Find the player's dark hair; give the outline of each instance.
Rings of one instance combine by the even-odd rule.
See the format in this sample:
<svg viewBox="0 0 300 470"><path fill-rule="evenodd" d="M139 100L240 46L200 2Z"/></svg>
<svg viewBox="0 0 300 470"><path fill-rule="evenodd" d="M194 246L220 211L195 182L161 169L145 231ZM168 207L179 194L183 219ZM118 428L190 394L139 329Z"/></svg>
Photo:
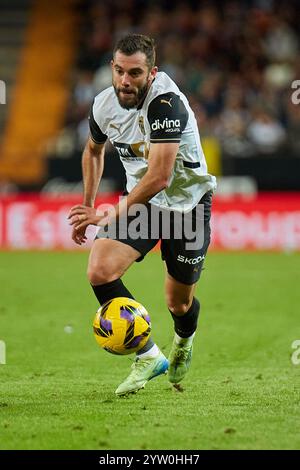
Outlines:
<svg viewBox="0 0 300 470"><path fill-rule="evenodd" d="M113 57L117 51L119 51L126 55L130 56L137 52L141 52L145 54L147 59L147 64L150 69L154 67L155 63L156 56L155 47L155 43L153 39L147 36L139 34L130 34L120 39L116 44L113 51Z"/></svg>

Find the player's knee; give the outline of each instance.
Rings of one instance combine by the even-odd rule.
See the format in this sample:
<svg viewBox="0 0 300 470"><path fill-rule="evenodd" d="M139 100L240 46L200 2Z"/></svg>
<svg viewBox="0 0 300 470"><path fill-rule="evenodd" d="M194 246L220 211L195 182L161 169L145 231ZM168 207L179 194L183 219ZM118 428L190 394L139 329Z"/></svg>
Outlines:
<svg viewBox="0 0 300 470"><path fill-rule="evenodd" d="M175 296L169 296L167 299L167 304L169 309L172 314L180 316L186 314L189 309L190 305L190 300L188 297L184 298L178 298Z"/></svg>
<svg viewBox="0 0 300 470"><path fill-rule="evenodd" d="M96 264L90 263L88 267L87 274L88 279L91 285L100 285L108 283L120 277L118 272L108 263L104 263L98 264L99 263Z"/></svg>

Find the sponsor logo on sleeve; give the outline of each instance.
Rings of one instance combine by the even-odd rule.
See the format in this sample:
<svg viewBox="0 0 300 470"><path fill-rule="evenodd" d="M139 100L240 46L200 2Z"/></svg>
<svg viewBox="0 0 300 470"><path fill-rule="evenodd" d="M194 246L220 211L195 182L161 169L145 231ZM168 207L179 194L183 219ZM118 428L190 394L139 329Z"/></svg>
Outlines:
<svg viewBox="0 0 300 470"><path fill-rule="evenodd" d="M162 122L158 119L156 119L151 125L151 127L152 131L163 130L166 132L176 132L180 131L180 119L171 119L165 118Z"/></svg>

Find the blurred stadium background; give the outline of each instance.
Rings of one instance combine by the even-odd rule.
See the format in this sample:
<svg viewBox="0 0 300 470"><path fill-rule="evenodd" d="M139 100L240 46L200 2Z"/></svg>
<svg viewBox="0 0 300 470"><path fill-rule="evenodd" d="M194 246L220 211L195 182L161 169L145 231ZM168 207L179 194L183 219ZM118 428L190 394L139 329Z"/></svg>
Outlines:
<svg viewBox="0 0 300 470"><path fill-rule="evenodd" d="M1 287L0 328L0 449L98 449L299 448L299 355L291 346L299 336L300 166L300 80L300 1L260 0L158 0L0 0L0 283ZM186 393L172 395L163 378L152 382L136 397L123 401L114 399L114 390L128 371L130 363L98 350L92 337L91 322L97 306L84 275L88 246L78 247L72 242L66 217L71 206L81 201L81 153L88 134L88 115L94 96L111 84L110 63L112 46L119 37L129 32L149 34L156 39L159 69L167 72L188 96L196 115L210 172L218 177L218 188L213 207L213 237L204 275L197 289L204 306L191 370L185 382ZM150 310L155 338L167 355L172 339L172 325L163 300L163 270L159 257L154 255L129 270L125 279L137 297ZM124 176L119 160L108 145L104 174L99 193L98 203L116 201L124 185ZM6 366L3 350L7 345Z"/></svg>
<svg viewBox="0 0 300 470"><path fill-rule="evenodd" d="M26 0L0 0L0 78L5 98L0 106L0 209L1 219L0 246L7 248L73 248L64 216L81 191L81 153L88 134L88 113L95 95L111 84L110 63L112 46L120 36L129 32L141 32L153 36L157 43L159 69L167 72L188 96L197 117L210 172L219 176L218 196L215 201L213 247L224 249L299 249L300 171L300 112L299 93L291 86L300 76L300 12L298 1L263 0L191 1L103 0L61 0L57 2ZM121 165L112 148L108 147L104 177L99 196L110 202L124 186L124 177Z"/></svg>

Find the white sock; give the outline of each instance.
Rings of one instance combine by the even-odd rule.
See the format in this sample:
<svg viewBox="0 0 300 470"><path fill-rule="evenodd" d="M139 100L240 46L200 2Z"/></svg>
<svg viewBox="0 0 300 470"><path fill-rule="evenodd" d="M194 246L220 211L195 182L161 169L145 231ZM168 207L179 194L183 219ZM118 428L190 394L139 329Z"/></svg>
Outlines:
<svg viewBox="0 0 300 470"><path fill-rule="evenodd" d="M154 344L151 349L141 354L137 354L137 357L140 358L153 358L157 357L160 352L160 351L157 345L155 344Z"/></svg>
<svg viewBox="0 0 300 470"><path fill-rule="evenodd" d="M175 342L177 345L181 345L190 346L193 342L194 337L195 335L195 331L190 337L184 338L180 337L175 331L175 336L174 338Z"/></svg>

